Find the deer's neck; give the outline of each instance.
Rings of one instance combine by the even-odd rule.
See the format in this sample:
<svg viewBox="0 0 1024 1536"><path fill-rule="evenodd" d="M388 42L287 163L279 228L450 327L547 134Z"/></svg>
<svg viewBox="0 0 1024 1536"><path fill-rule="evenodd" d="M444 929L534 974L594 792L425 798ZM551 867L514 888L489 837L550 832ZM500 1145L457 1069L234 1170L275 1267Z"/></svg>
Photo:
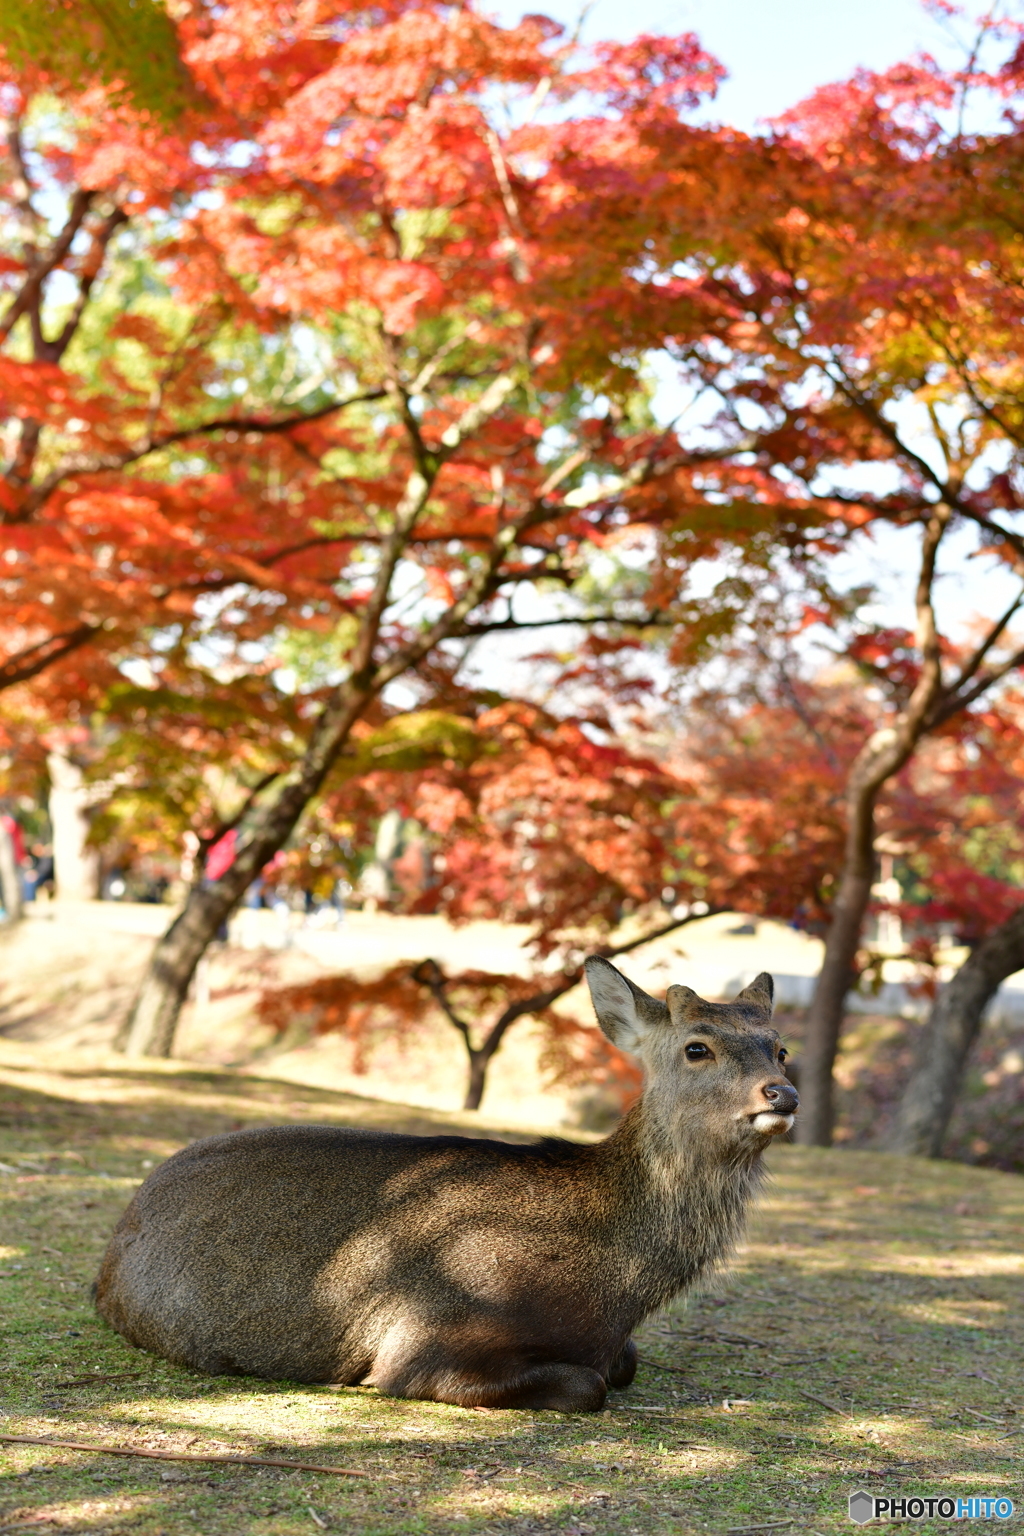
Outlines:
<svg viewBox="0 0 1024 1536"><path fill-rule="evenodd" d="M719 1147L698 1135L681 1142L667 1133L642 1101L632 1109L604 1147L608 1156L609 1185L615 1222L624 1240L620 1250L625 1267L624 1278L646 1315L719 1267L742 1234L747 1209L762 1177L761 1158L724 1158Z"/></svg>

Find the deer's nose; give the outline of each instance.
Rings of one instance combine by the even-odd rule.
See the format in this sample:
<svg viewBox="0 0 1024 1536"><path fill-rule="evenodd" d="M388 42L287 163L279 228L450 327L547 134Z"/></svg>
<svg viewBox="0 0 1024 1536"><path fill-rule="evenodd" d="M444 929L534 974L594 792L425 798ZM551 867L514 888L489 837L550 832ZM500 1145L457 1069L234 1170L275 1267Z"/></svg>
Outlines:
<svg viewBox="0 0 1024 1536"><path fill-rule="evenodd" d="M769 1102L775 1112L782 1114L790 1114L796 1111L799 1104L799 1097L794 1087L790 1083L768 1085L763 1090L764 1096Z"/></svg>

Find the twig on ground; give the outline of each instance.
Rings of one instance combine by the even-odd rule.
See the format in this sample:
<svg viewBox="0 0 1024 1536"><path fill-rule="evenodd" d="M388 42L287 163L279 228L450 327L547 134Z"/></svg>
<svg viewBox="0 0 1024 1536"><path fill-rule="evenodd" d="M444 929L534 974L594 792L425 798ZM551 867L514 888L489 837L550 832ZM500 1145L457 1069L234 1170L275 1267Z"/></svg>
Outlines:
<svg viewBox="0 0 1024 1536"><path fill-rule="evenodd" d="M84 1376L63 1381L52 1383L50 1389L63 1389L95 1383L105 1383L114 1381L139 1379L147 1373L140 1371L126 1373L99 1374L90 1376Z"/></svg>
<svg viewBox="0 0 1024 1536"><path fill-rule="evenodd" d="M324 1530L328 1529L328 1522L321 1517L311 1506L307 1506L307 1510L311 1518L317 1527Z"/></svg>
<svg viewBox="0 0 1024 1536"><path fill-rule="evenodd" d="M94 1443L58 1440L46 1437L4 1434L0 1434L0 1442L34 1444L84 1452L151 1459L206 1463L283 1467L321 1473L363 1478L370 1475L360 1471L290 1459L247 1456L232 1454L199 1454L128 1447L115 1447Z"/></svg>
<svg viewBox="0 0 1024 1536"><path fill-rule="evenodd" d="M991 1422L1001 1424L1005 1422L1004 1418L992 1415L973 1409L966 1405L961 1405L965 1411L977 1418Z"/></svg>
<svg viewBox="0 0 1024 1536"><path fill-rule="evenodd" d="M689 1374L687 1368L678 1367L657 1363L645 1357L638 1357L638 1364L662 1371L674 1374L683 1375Z"/></svg>
<svg viewBox="0 0 1024 1536"><path fill-rule="evenodd" d="M848 1411L814 1394L803 1389L795 1388L798 1394L824 1407L830 1411L844 1417L851 1417Z"/></svg>
<svg viewBox="0 0 1024 1536"><path fill-rule="evenodd" d="M788 1519L779 1521L770 1521L736 1527L727 1528L727 1536L737 1536L737 1533L757 1531L790 1526L795 1523L795 1519Z"/></svg>

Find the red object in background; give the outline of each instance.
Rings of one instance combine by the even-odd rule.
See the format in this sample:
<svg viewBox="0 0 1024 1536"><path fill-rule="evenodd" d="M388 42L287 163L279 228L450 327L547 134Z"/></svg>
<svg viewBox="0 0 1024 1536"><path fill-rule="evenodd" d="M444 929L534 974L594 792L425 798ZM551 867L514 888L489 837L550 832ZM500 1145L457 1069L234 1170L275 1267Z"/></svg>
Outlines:
<svg viewBox="0 0 1024 1536"><path fill-rule="evenodd" d="M15 818L5 813L0 816L0 828L7 832L11 840L15 860L18 865L24 864L25 858L25 848L22 830Z"/></svg>
<svg viewBox="0 0 1024 1536"><path fill-rule="evenodd" d="M237 841L237 829L229 829L210 849L206 859L205 872L207 878L216 881L232 866L235 858Z"/></svg>

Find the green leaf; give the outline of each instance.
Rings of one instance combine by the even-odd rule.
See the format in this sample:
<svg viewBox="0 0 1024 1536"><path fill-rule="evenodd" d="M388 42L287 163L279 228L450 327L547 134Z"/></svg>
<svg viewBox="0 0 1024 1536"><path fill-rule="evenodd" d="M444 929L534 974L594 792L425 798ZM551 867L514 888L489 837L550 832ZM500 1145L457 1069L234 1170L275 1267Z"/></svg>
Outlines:
<svg viewBox="0 0 1024 1536"><path fill-rule="evenodd" d="M179 54L176 28L160 0L5 0L0 9L0 44L16 69L30 64L45 72L53 88L82 88L98 79L135 106L166 120L177 118L185 108L193 88Z"/></svg>

